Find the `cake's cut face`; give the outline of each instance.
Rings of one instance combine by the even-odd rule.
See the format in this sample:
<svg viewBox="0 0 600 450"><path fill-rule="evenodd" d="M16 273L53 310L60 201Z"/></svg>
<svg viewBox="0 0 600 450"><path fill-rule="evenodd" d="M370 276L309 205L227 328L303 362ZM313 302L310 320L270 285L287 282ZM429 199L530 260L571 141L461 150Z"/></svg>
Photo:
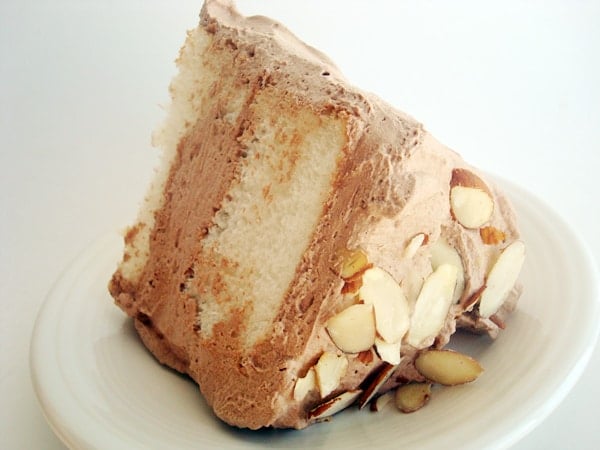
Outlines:
<svg viewBox="0 0 600 450"><path fill-rule="evenodd" d="M190 32L177 61L180 72L171 84L172 103L165 124L154 137L163 150L163 160L138 221L127 233L124 259L110 282L110 291L119 306L133 318L139 335L159 361L193 377L218 417L231 424L252 429L269 426L301 428L356 402L362 405L404 382L425 380L413 362L426 349L444 347L457 326L496 336L520 294L516 282L525 253L509 203L486 178L433 138L417 121L348 84L326 57L301 42L280 25L263 17L242 18L227 1L206 1L198 28Z"/></svg>

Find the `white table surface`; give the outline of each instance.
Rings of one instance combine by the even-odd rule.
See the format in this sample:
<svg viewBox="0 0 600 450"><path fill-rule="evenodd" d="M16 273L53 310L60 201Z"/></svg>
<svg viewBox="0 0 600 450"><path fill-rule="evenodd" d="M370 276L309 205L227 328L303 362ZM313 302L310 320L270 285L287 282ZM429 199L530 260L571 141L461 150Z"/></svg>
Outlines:
<svg viewBox="0 0 600 450"><path fill-rule="evenodd" d="M71 260L99 236L125 226L132 220L151 176L158 152L150 147L150 131L160 122L176 55L187 29L195 26L200 1L85 0L19 1L4 0L0 4L0 425L0 449L64 449L44 420L31 386L28 359L30 337L36 314L51 286ZM460 152L469 162L524 186L552 206L586 241L598 261L600 253L600 187L600 3L589 1L537 2L415 1L385 2L346 1L260 2L245 0L238 3L244 13L259 13L277 18L308 42L329 54L353 83L374 92L419 119L438 139ZM589 365L569 395L541 425L515 445L514 449L600 449L600 351L597 346Z"/></svg>

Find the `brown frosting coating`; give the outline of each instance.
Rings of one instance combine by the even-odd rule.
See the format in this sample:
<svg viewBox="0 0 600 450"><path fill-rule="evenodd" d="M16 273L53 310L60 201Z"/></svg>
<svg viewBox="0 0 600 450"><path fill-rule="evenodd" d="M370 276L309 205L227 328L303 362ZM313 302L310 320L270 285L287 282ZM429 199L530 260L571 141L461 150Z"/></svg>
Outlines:
<svg viewBox="0 0 600 450"><path fill-rule="evenodd" d="M194 378L215 414L230 424L254 429L267 426L301 428L309 424L307 412L322 401L313 393L300 403L291 398L294 385L326 350L337 351L324 328L325 322L352 301L341 293L344 282L337 273L340 249L362 247L374 263L402 281L411 270L431 271L426 254L411 265L402 262L398 251L415 232L425 232L432 242L441 235L459 251L465 267L466 284L462 302L451 308L445 326L433 345L444 346L457 325L496 335L500 327L494 320L478 318L476 311L465 311L470 297L480 288L500 246L483 245L476 230L466 230L452 219L447 203L452 168L461 167L479 173L429 135L418 122L371 95L349 86L332 63L317 51L300 42L282 26L264 17L242 18L228 2L208 1L201 12L200 30L208 37L215 62L228 60L230 70L214 83L202 117L187 127L177 146L150 234L149 255L138 278L116 271L108 287L117 304L131 317L142 340L159 361ZM253 274L236 273L236 262L221 256L205 243L217 225L215 217L228 201L231 188L238 182L254 135L257 111L252 109L252 100L267 95L277 99L273 108L281 108L281 114L299 114L303 111L344 124L344 143L320 217L296 268L294 277L262 336L249 346L246 337L253 304L233 298L227 277L234 276L242 283L260 274L260 263ZM372 359L350 354L347 374L334 394L359 386L383 364L374 351ZM505 231L507 243L519 238L513 213L506 199L489 184L497 207L489 224ZM419 377L411 362L416 350L406 346L403 350L403 361L384 388ZM222 305L232 305L228 314L217 319L209 330L202 327L206 297ZM222 98L223 93L235 92L244 99L233 123L227 116L229 98ZM126 235L126 259L135 253L135 235L147 224L139 223ZM501 311L501 325L519 297L516 289ZM302 136L285 138L290 155L299 150ZM283 172L293 170L293 156ZM191 35L186 45L194 45Z"/></svg>

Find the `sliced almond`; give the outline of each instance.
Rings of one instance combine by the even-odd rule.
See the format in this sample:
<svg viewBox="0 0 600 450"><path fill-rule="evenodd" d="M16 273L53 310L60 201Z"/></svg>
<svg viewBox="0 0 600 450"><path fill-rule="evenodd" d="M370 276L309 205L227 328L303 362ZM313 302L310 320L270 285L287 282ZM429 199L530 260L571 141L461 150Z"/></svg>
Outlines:
<svg viewBox="0 0 600 450"><path fill-rule="evenodd" d="M426 279L416 302L415 308L411 320L410 329L408 333L407 340L410 345L416 348L423 348L430 345L443 327L449 309L453 300L453 295L456 283L458 271L456 267L450 264L442 264Z"/></svg>
<svg viewBox="0 0 600 450"><path fill-rule="evenodd" d="M341 256L342 260L340 271L340 276L345 279L349 279L358 273L365 268L368 264L368 259L366 254L360 249L356 249L354 250L345 250L341 252Z"/></svg>
<svg viewBox="0 0 600 450"><path fill-rule="evenodd" d="M430 261L434 271L443 264L451 264L457 268L457 279L455 291L453 295L454 302L457 302L461 298L464 291L465 284L464 269L461 257L456 249L447 243L446 238L440 237L436 242L431 245L429 249L431 256Z"/></svg>
<svg viewBox="0 0 600 450"><path fill-rule="evenodd" d="M353 278L347 280L343 280L345 281L343 287L342 285L341 293L344 294L353 294L357 292L360 288L362 285L362 277L358 276L354 276Z"/></svg>
<svg viewBox="0 0 600 450"><path fill-rule="evenodd" d="M505 241L506 237L504 232L492 226L488 226L480 228L479 232L483 243L487 245L496 245Z"/></svg>
<svg viewBox="0 0 600 450"><path fill-rule="evenodd" d="M400 363L400 358L401 342L393 343L388 343L382 339L376 338L375 341L375 348L380 358L384 361L395 365Z"/></svg>
<svg viewBox="0 0 600 450"><path fill-rule="evenodd" d="M411 413L420 409L427 403L431 395L431 383L410 383L399 387L396 390L394 398L396 407L401 411L405 413Z"/></svg>
<svg viewBox="0 0 600 450"><path fill-rule="evenodd" d="M473 381L478 378L483 371L483 369L477 361L469 356L452 350L428 350L421 353L415 360L415 366L419 373L432 382L450 386L462 384Z"/></svg>
<svg viewBox="0 0 600 450"><path fill-rule="evenodd" d="M317 388L316 381L315 371L312 366L308 371L304 377L297 379L296 383L294 388L293 395L294 400L299 401L303 400L309 392Z"/></svg>
<svg viewBox="0 0 600 450"><path fill-rule="evenodd" d="M418 233L412 238L406 246L403 253L403 257L409 259L413 257L416 253L419 248L426 242L427 235L424 233Z"/></svg>
<svg viewBox="0 0 600 450"><path fill-rule="evenodd" d="M409 308L407 300L400 286L389 273L378 267L373 267L364 271L363 278L363 284L359 291L359 298L366 304L371 304L374 308L376 329L379 334L386 342L391 343L399 342L407 331L409 326Z"/></svg>
<svg viewBox="0 0 600 450"><path fill-rule="evenodd" d="M352 405L362 392L360 389L347 391L327 401L311 410L308 416L310 420L317 420L329 417Z"/></svg>
<svg viewBox="0 0 600 450"><path fill-rule="evenodd" d="M486 287L481 294L479 305L479 313L481 317L488 318L496 312L505 300L508 294L515 284L517 280L525 259L525 244L521 241L515 241L503 250L489 272L485 283Z"/></svg>
<svg viewBox="0 0 600 450"><path fill-rule="evenodd" d="M451 208L454 218L462 225L466 228L475 229L486 223L491 217L494 206L492 198L485 192L479 189L461 186L456 186L450 190L450 200Z"/></svg>
<svg viewBox="0 0 600 450"><path fill-rule="evenodd" d="M361 409L370 402L373 397L377 394L379 390L385 383L394 372L398 365L384 364L379 370L370 383L366 388L360 398L358 404Z"/></svg>
<svg viewBox="0 0 600 450"><path fill-rule="evenodd" d="M474 304L478 302L480 298L482 293L486 286L484 285L483 285L471 294L467 299L462 302L462 307L463 307L465 311L471 311L474 305Z"/></svg>
<svg viewBox="0 0 600 450"><path fill-rule="evenodd" d="M339 385L341 378L345 375L348 365L348 361L345 355L339 355L327 351L323 353L314 367L317 385L320 391L321 397L325 397L335 390Z"/></svg>
<svg viewBox="0 0 600 450"><path fill-rule="evenodd" d="M373 305L363 304L355 304L350 306L328 320L326 328L332 340L339 349L346 353L356 353L370 349L373 345L375 341L375 322L373 309Z"/></svg>
<svg viewBox="0 0 600 450"><path fill-rule="evenodd" d="M454 168L451 175L450 185L451 187L460 186L477 188L486 192L489 194L489 189L486 183L477 175L472 171L468 169L460 168Z"/></svg>
<svg viewBox="0 0 600 450"><path fill-rule="evenodd" d="M450 195L450 206L453 217L462 225L466 228L478 228L485 224L491 218L494 208L494 202L488 187L479 177L469 170L463 169L454 169L452 173Z"/></svg>
<svg viewBox="0 0 600 450"><path fill-rule="evenodd" d="M386 392L378 397L373 401L370 404L370 410L374 412L379 412L394 398L394 394L391 392Z"/></svg>
<svg viewBox="0 0 600 450"><path fill-rule="evenodd" d="M374 355L372 349L368 349L370 350L363 351L357 354L357 360L366 365L369 365L374 359Z"/></svg>

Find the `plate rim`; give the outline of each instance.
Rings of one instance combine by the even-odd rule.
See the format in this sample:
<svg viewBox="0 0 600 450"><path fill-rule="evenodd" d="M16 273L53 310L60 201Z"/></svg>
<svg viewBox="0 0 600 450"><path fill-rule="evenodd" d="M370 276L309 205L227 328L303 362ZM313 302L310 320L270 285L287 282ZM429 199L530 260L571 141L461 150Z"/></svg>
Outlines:
<svg viewBox="0 0 600 450"><path fill-rule="evenodd" d="M49 395L48 384L52 382L42 376L43 370L39 367L45 355L44 347L52 327L48 320L64 300L61 291L73 285L87 264L92 263L108 242L116 238L116 232L111 232L99 237L81 251L67 266L52 286L38 312L31 335L29 361L31 382L44 416L50 427L63 443L71 448L96 448L97 443L87 436L83 436L67 424L65 413ZM596 321L595 326L591 326L586 329L587 345L577 349L575 363L565 378L557 385L553 396L533 408L526 419L492 446L496 448L506 448L516 443L543 422L567 396L580 378L588 364L600 334L600 321ZM600 315L600 271L589 247L576 231L572 225L541 198L518 185L494 174L489 177L505 191L510 200L517 195L527 197L559 223L561 227L568 231L569 240L574 243L583 261L581 277L589 280L590 299L589 303L596 316ZM115 260L115 267L121 254Z"/></svg>

